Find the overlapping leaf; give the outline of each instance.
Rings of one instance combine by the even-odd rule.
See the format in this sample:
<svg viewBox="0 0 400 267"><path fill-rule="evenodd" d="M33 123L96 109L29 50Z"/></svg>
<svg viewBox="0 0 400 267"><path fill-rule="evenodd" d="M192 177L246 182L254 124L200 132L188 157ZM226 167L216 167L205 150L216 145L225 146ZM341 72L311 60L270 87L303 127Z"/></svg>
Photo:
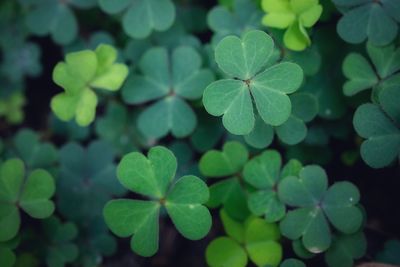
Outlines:
<svg viewBox="0 0 400 267"><path fill-rule="evenodd" d="M113 233L120 237L128 237L134 235L131 239L131 249L142 256L152 256L157 252L159 235L159 216L160 208L164 206L178 231L185 237L192 240L202 239L209 232L211 225L211 216L207 208L203 204L209 199L209 192L206 184L200 179L191 175L184 176L173 182L178 163L172 152L165 148L158 146L149 150L147 157L137 152L130 153L124 156L118 166L117 175L121 184L128 189L151 199L148 200L120 199L109 201L104 209L104 217L107 224Z"/></svg>
<svg viewBox="0 0 400 267"><path fill-rule="evenodd" d="M68 121L76 117L77 123L81 126L87 126L94 120L98 99L93 89L97 88L111 91L115 91L119 90L128 74L128 68L123 64L115 63L117 56L117 51L112 46L106 45L99 45L95 51L87 50L68 54L65 58L65 62L58 63L53 71L53 79L55 83L63 88L66 91L58 94L52 98L51 107L56 116L64 121Z"/></svg>
<svg viewBox="0 0 400 267"><path fill-rule="evenodd" d="M317 0L295 1L297 0L262 0L262 8L267 13L262 20L263 24L270 27L286 30L283 39L285 46L290 49L297 51L303 50L312 43L308 34L306 28L311 28L318 20L322 13L322 7Z"/></svg>
<svg viewBox="0 0 400 267"><path fill-rule="evenodd" d="M281 200L289 206L296 207L296 209L289 211L284 219L280 222L280 228L283 235L293 240L301 238L303 244L308 251L315 253L319 253L327 250L330 246L332 241L330 223L338 230L343 233L348 234L354 233L360 229L363 217L361 210L357 205L360 197L358 189L351 182L337 182L328 189L327 177L325 171L320 167L316 165L311 165L303 168L299 173L299 177L291 176L287 177L279 184L278 193Z"/></svg>

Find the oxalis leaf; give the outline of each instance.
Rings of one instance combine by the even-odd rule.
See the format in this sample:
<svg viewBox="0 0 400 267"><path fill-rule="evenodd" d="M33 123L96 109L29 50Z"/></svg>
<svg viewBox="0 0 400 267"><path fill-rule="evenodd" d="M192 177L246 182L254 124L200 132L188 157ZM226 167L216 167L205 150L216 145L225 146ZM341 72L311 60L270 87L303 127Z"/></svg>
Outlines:
<svg viewBox="0 0 400 267"><path fill-rule="evenodd" d="M367 39L373 44L377 46L387 45L395 39L398 31L398 23L400 20L398 0L374 1L361 1L353 0L349 1L343 0L332 0L335 4L344 14L337 24L337 31L340 37L347 42L354 44L361 43Z"/></svg>
<svg viewBox="0 0 400 267"><path fill-rule="evenodd" d="M301 238L303 244L308 251L315 253L319 253L327 250L330 246L332 241L330 224L339 231L346 234L350 234L354 233L360 229L363 217L361 210L357 205L360 197L358 189L351 182L337 182L328 189L327 176L324 170L320 167L316 165L310 165L302 168L298 176L289 176L282 180L278 187L278 193L281 200L289 206L297 208L293 210L290 210L280 224L280 228L283 235L293 240Z"/></svg>
<svg viewBox="0 0 400 267"><path fill-rule="evenodd" d="M354 266L354 260L358 259L364 256L366 252L367 245L365 235L361 232L350 235L335 235L333 240L332 245L327 251L325 255L325 260L329 267L350 267Z"/></svg>
<svg viewBox="0 0 400 267"><path fill-rule="evenodd" d="M107 0L99 0L100 9L110 14L115 14L123 12L122 25L125 33L133 38L142 39L148 37L153 30L160 31L164 31L171 27L175 19L175 7L171 0L125 0L121 1Z"/></svg>
<svg viewBox="0 0 400 267"><path fill-rule="evenodd" d="M282 161L280 154L274 150L268 150L246 162L243 172L244 180L257 189L256 191L251 193L248 197L248 205L251 212L257 216L264 215L267 222L275 222L280 220L286 215L286 208L284 203L282 203L277 194L277 187L280 180L290 175L297 175L302 167L301 163L296 160L289 161L281 171Z"/></svg>
<svg viewBox="0 0 400 267"><path fill-rule="evenodd" d="M224 144L222 151L215 150L211 150L205 153L201 158L199 164L199 168L201 173L208 178L213 179L228 178L210 185L210 198L207 205L212 208L216 208L222 205L231 217L239 220L243 220L247 218L249 214L245 191L240 181L239 177L247 160L248 160L249 154L245 146L240 143L235 141L231 141Z"/></svg>
<svg viewBox="0 0 400 267"><path fill-rule="evenodd" d="M95 51L87 50L67 54L65 58L65 62L61 62L56 65L53 71L53 79L55 83L63 88L65 92L58 94L51 99L51 108L58 118L64 121L69 121L75 117L77 123L81 126L88 126L94 119L98 99L93 89L96 88L111 91L115 91L119 90L128 74L128 69L126 65L115 62L117 57L117 53L116 49L108 45L99 45Z"/></svg>
<svg viewBox="0 0 400 267"><path fill-rule="evenodd" d="M178 231L185 237L192 240L202 239L209 232L211 225L211 216L207 208L203 204L209 199L209 191L206 184L200 179L191 175L184 176L173 182L177 167L177 160L171 151L161 146L150 148L147 157L137 152L133 152L124 156L118 165L117 176L122 185L133 192L137 193L149 198L148 200L119 199L108 202L103 212L106 223L113 233L120 237L128 237L132 235L131 242L132 250L142 256L152 256L158 251L159 213L161 207L165 207Z"/></svg>
<svg viewBox="0 0 400 267"><path fill-rule="evenodd" d="M248 258L257 266L278 266L282 258L282 248L279 242L280 234L278 226L275 224L267 223L262 219L255 217L250 217L243 223L236 221L229 217L225 211L221 210L220 215L225 231L228 236L219 237L213 240L208 246L206 250L206 260L209 266L213 267L224 266L244 267L247 266Z"/></svg>
<svg viewBox="0 0 400 267"><path fill-rule="evenodd" d="M28 174L30 175L25 174L25 168L23 162L19 159L14 159L6 160L0 167L0 242L9 240L16 236L19 230L21 222L19 209L21 209L33 218L40 219L49 217L54 211L54 204L50 199L53 195L55 191L55 187L53 177L46 171L42 169L37 169Z"/></svg>
<svg viewBox="0 0 400 267"><path fill-rule="evenodd" d="M128 79L122 90L122 94L124 101L130 104L141 104L156 100L153 104L140 113L138 120L138 127L145 136L149 138L160 138L166 136L170 131L174 137L184 137L190 134L195 128L197 123L197 119L193 110L187 101L199 99L201 96L205 87L214 80L214 76L211 71L202 67L202 60L200 55L194 48L187 46L178 46L170 55L166 48L160 47L151 48L143 55L138 66L142 75L131 75Z"/></svg>
<svg viewBox="0 0 400 267"><path fill-rule="evenodd" d="M246 33L242 39L235 36L229 36L222 39L215 49L215 59L220 69L233 78L227 79L219 80L210 84L205 90L203 96L203 103L208 113L215 116L219 116L223 115L223 124L228 131L237 135L244 135L250 133L254 127L255 121L253 106L253 101L258 113L264 122L271 125L276 126L283 124L289 118L291 111L291 102L287 95L296 91L301 85L303 78L303 73L301 68L297 65L293 63L287 62L276 64L268 68L265 67L273 51L273 40L269 35L262 31L254 30Z"/></svg>
<svg viewBox="0 0 400 267"><path fill-rule="evenodd" d="M394 160L399 158L400 152L400 108L398 101L400 98L400 88L399 86L383 88L379 94L379 99L380 105L373 104L369 103L361 105L355 112L353 120L353 124L356 131L360 136L366 139L361 146L360 152L363 159L368 165L374 168L381 168L391 164Z"/></svg>
<svg viewBox="0 0 400 267"><path fill-rule="evenodd" d="M342 69L344 74L348 80L343 86L343 91L345 95L350 96L354 95L360 92L371 88L375 89L388 87L387 84L400 78L399 69L400 71L400 48L397 48L393 45L389 45L382 47L375 46L370 43L367 43L366 49L370 59L373 64L374 68L371 65L370 61L360 54L356 53L350 53L344 60Z"/></svg>
<svg viewBox="0 0 400 267"><path fill-rule="evenodd" d="M312 27L318 20L322 13L322 5L320 5L318 0L308 0L304 1L290 0L262 0L262 8L267 14L262 18L262 23L267 26L280 29L286 29L283 39L285 46L290 49L297 51L301 51L311 44L311 41L306 29Z"/></svg>

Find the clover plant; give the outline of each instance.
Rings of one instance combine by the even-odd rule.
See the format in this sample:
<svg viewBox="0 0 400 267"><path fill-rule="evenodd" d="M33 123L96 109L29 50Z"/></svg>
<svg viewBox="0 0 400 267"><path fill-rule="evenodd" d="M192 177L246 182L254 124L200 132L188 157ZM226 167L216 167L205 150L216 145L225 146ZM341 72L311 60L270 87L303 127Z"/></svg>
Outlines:
<svg viewBox="0 0 400 267"><path fill-rule="evenodd" d="M312 27L319 19L322 13L322 7L317 0L295 1L297 0L262 0L262 8L267 14L262 18L262 23L267 26L280 29L286 29L283 39L285 46L290 49L297 51L303 50L312 43L306 29Z"/></svg>
<svg viewBox="0 0 400 267"><path fill-rule="evenodd" d="M291 111L291 102L288 95L296 91L301 85L303 78L303 73L301 68L294 63L286 62L281 63L265 68L272 53L274 44L272 38L264 32L255 30L246 33L242 39L235 36L228 36L221 40L215 49L215 58L219 68L232 78L224 79L212 83L205 89L203 97L203 102L206 109L211 115L218 116L223 116L223 123L226 129L230 132L237 135L243 135L248 134L253 130L255 123L255 113L253 107L253 101L255 105L257 113L265 123L275 126L281 125L289 119Z"/></svg>
<svg viewBox="0 0 400 267"><path fill-rule="evenodd" d="M53 73L53 79L57 85L61 86L66 91L53 97L51 103L51 108L58 118L64 121L69 121L75 117L78 124L82 126L88 125L94 120L98 99L96 93L92 90L95 88L112 91L119 90L128 73L128 68L123 64L115 62L117 55L117 51L112 46L106 45L99 45L95 51L87 50L71 53L66 55L65 62L58 63L55 67Z"/></svg>
<svg viewBox="0 0 400 267"><path fill-rule="evenodd" d="M101 0L16 0L0 2L0 267L197 266L222 267L300 267L311 266L348 267L382 263L399 265L399 230L398 201L400 150L400 0L394 0Z"/></svg>

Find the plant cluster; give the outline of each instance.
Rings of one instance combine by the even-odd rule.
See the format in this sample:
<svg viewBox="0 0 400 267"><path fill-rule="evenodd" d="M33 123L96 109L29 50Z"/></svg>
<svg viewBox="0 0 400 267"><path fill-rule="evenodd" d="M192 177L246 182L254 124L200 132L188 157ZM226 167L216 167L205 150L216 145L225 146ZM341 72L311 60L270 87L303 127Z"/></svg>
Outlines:
<svg viewBox="0 0 400 267"><path fill-rule="evenodd" d="M400 2L396 0L226 0L210 1L184 0L18 0L0 2L0 267L127 266L172 266L187 266L187 255L179 252L182 247L200 240L191 250L200 250L193 266L228 267L296 267L311 266L350 267L359 262L372 260L399 265L399 235L386 236L378 249L365 257L371 237L364 231L366 226L370 229L368 191L361 181L364 177L353 177L358 170L372 177L376 168L397 177L400 158ZM385 220L380 221L378 232L385 232Z"/></svg>

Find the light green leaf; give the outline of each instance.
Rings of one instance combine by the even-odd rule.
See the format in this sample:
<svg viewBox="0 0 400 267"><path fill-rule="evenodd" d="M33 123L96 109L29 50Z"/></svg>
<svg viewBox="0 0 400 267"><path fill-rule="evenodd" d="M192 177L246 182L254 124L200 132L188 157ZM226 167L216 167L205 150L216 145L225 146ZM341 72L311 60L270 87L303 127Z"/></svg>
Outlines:
<svg viewBox="0 0 400 267"><path fill-rule="evenodd" d="M227 237L219 237L211 242L207 247L206 252L206 260L208 265L212 267L228 266L233 267L243 267L247 266L248 258L247 260L247 255L244 249L235 241Z"/></svg>

